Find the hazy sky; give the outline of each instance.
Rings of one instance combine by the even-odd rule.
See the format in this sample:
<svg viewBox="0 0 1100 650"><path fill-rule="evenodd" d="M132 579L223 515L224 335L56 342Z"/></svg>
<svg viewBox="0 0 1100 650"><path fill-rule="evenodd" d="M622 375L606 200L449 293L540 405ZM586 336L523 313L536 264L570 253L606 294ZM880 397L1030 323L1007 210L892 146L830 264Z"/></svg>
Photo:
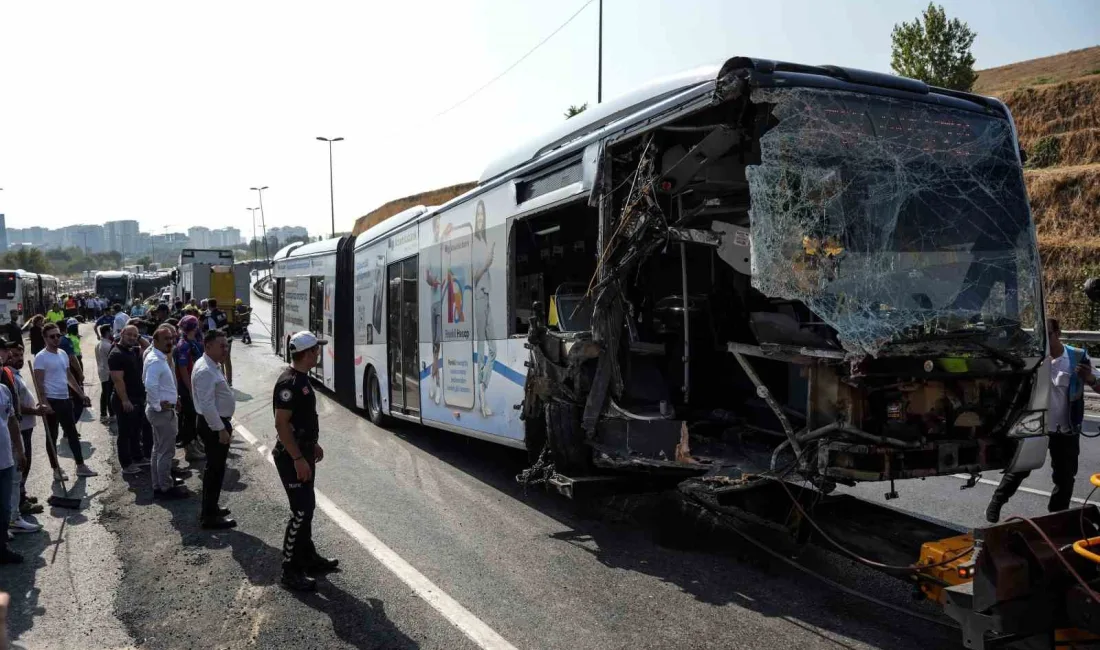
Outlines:
<svg viewBox="0 0 1100 650"><path fill-rule="evenodd" d="M334 147L337 229L348 229L355 218L395 197L478 177L487 160L560 120L567 105L596 101L597 0L550 41L502 79L453 112L437 115L503 70L585 4L585 0L482 0L362 2L31 2L0 0L0 203L9 227L102 222L113 219L138 219L147 232L233 224L251 233L250 207L258 205L249 187L265 183L264 206L268 225L305 225L315 235L329 232L328 147L315 136L346 137ZM892 24L915 17L927 3L922 0L859 1L783 0L604 0L604 97L613 96L653 77L740 55L888 70ZM1100 44L1100 1L946 0L948 15L965 19L978 34L974 49L979 69Z"/></svg>

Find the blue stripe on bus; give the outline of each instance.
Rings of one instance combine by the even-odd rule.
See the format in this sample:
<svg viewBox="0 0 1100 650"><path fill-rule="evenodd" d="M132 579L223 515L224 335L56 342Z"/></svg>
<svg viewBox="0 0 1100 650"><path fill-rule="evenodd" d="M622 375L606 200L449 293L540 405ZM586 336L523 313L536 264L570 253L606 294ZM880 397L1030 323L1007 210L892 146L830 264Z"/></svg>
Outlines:
<svg viewBox="0 0 1100 650"><path fill-rule="evenodd" d="M494 360L493 371L510 381L522 387L525 382L525 377L522 373L518 372L507 366L498 360ZM424 380L428 378L431 372L431 366L425 366L420 373L420 379ZM476 351L473 355L474 364L477 364L477 354ZM442 359L436 365L442 368Z"/></svg>

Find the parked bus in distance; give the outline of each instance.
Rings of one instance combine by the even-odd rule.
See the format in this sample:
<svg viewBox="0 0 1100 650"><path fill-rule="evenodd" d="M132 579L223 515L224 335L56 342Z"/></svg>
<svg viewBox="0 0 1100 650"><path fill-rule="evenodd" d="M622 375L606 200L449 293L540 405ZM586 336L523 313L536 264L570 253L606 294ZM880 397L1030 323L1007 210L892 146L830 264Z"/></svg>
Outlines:
<svg viewBox="0 0 1100 650"><path fill-rule="evenodd" d="M590 109L490 164L474 189L438 208L415 207L350 237L282 249L273 262L273 347L284 356L289 333L304 328L330 340L317 376L346 404L364 408L377 424L394 417L541 453L564 475L622 471L671 472L706 492L771 473L810 481L826 492L837 484L1040 467L1045 459L1046 338L1039 259L1013 120L1003 102L875 72L739 58L658 81Z"/></svg>
<svg viewBox="0 0 1100 650"><path fill-rule="evenodd" d="M95 275L95 294L104 298L113 304L117 303L127 305L132 301L132 274L126 271L101 271Z"/></svg>
<svg viewBox="0 0 1100 650"><path fill-rule="evenodd" d="M48 303L43 303L41 284L42 278L46 278L47 288L53 287L53 296L56 301L56 292L57 280L51 276L42 276L22 270L0 270L0 324L5 324L11 320L11 312L15 310L18 314L16 321L20 326L25 322L25 318L36 313L44 313L52 304L52 300Z"/></svg>

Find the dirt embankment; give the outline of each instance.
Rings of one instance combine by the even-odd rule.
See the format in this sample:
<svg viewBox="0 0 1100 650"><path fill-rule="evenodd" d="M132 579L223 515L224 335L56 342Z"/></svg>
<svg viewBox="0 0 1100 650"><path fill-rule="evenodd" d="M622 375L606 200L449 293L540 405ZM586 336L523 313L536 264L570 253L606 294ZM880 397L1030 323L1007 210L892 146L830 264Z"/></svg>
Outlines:
<svg viewBox="0 0 1100 650"><path fill-rule="evenodd" d="M1078 70L1083 76L1053 84L1029 85L999 92L1013 113L1022 146L1028 157L1025 179L1035 221L1043 266L1048 312L1063 320L1063 327L1070 329L1095 329L1100 327L1080 289L1087 278L1100 276L1100 73L1099 68ZM1100 47L1061 55L1083 66L1081 52L1097 55ZM1047 67L1058 68L1068 75L1069 65L1058 66L1057 56L1041 60Z"/></svg>

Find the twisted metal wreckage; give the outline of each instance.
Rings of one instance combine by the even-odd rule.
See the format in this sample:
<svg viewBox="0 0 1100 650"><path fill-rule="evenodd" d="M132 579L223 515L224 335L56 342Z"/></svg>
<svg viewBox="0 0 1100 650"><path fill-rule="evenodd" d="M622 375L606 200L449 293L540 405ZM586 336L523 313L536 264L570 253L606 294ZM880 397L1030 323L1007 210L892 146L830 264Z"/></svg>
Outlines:
<svg viewBox="0 0 1100 650"><path fill-rule="evenodd" d="M530 359L522 409L529 450L539 460L518 478L525 483L553 476L632 471L683 478L681 491L713 496L768 484L768 478L799 477L828 493L837 483L911 478L1005 468L1019 459L1019 442L1043 433L1044 383L1037 380L1045 347L1037 249L1011 120L998 101L939 90L916 101L911 80L896 80L894 88L871 88L887 77L876 74L862 90L840 69L804 69L840 80L835 87L793 87L766 65L734 58L721 70L709 104L609 138L602 152L589 205L598 209L597 265L577 309L591 310L590 327L566 332L535 315L528 332Z"/></svg>

